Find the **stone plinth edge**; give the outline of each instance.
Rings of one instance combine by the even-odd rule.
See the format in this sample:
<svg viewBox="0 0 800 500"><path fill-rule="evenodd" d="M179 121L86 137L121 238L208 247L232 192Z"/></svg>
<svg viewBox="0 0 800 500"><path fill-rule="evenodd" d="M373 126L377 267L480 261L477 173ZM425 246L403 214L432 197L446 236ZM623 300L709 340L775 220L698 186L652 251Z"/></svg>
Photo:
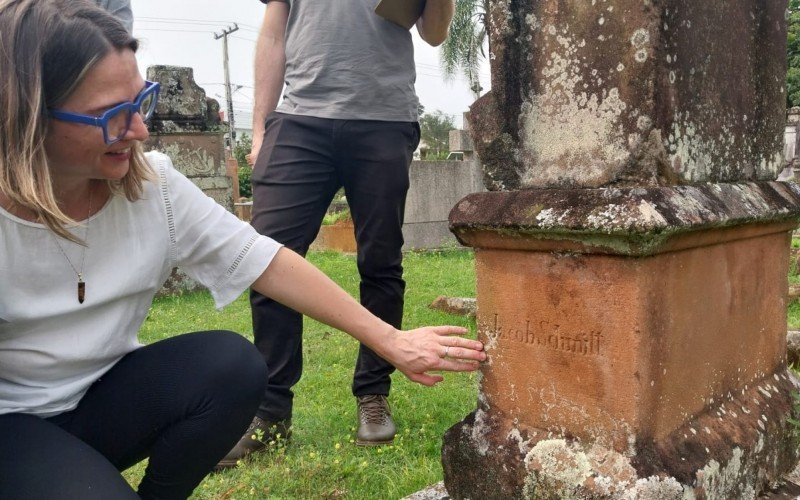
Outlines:
<svg viewBox="0 0 800 500"><path fill-rule="evenodd" d="M647 188L620 188L495 191L470 194L456 204L449 215L450 229L463 245L476 247L581 252L641 256L726 241L728 229L737 228L735 239L743 237L741 228L751 226L744 236L750 237L793 229L800 217L800 188L796 184L772 181L729 184L713 184Z"/></svg>
<svg viewBox="0 0 800 500"><path fill-rule="evenodd" d="M625 499L674 500L702 498L716 499L731 498L754 499L796 466L798 457L797 432L786 420L793 414L791 393L797 390L798 380L784 368L756 384L709 405L703 413L677 429L665 439L655 443L645 437L633 438L629 449L623 453L608 449L596 443L563 435L557 430L522 428L490 408L481 407L446 432L443 441L442 459L446 489L452 498L513 499Z"/></svg>

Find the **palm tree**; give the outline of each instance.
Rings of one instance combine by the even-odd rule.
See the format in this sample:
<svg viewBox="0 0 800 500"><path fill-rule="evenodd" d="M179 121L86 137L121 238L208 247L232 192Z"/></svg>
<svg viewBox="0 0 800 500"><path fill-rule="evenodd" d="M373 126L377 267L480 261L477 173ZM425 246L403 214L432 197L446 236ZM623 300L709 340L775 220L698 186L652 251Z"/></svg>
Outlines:
<svg viewBox="0 0 800 500"><path fill-rule="evenodd" d="M441 65L446 79L451 80L460 71L466 78L470 88L476 98L480 96L481 87L479 81L479 67L481 59L485 58L484 43L487 39L487 29L489 0L456 0L454 17L450 29L450 34L441 47L440 56Z"/></svg>
<svg viewBox="0 0 800 500"><path fill-rule="evenodd" d="M790 0L787 11L788 15L787 52L788 65L787 78L787 107L796 106L800 105L800 0Z"/></svg>

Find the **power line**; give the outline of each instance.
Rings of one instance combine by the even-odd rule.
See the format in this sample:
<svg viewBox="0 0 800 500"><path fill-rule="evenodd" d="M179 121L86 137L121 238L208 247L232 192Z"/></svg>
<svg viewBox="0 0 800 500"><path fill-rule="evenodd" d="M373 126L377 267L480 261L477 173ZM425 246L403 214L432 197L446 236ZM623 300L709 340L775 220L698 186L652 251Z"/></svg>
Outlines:
<svg viewBox="0 0 800 500"><path fill-rule="evenodd" d="M193 23L175 22L163 20L158 20L148 21L146 20L142 22L146 23L144 24L151 23L157 24L183 25L189 27L206 27L212 28L218 26L218 23L205 22L197 23ZM253 34L258 34L258 30L248 29L243 30ZM162 28L140 28L143 30L149 30L160 29ZM214 30L209 29L210 32ZM138 26L136 30L139 30Z"/></svg>
<svg viewBox="0 0 800 500"><path fill-rule="evenodd" d="M225 85L225 83L223 82L209 82L205 83L199 83L198 85L204 86L205 85ZM254 89L254 87L249 85L245 85L235 84L237 88L243 88Z"/></svg>
<svg viewBox="0 0 800 500"><path fill-rule="evenodd" d="M139 28L137 27L136 31L147 31L170 32L193 33L208 34L215 32L212 30L202 30L180 29L174 29L152 28ZM255 40L239 36L230 36L236 39L246 41L254 44L258 42Z"/></svg>
<svg viewBox="0 0 800 500"><path fill-rule="evenodd" d="M156 17L141 16L136 18L136 21L163 22L171 23L176 21L184 23L207 24L216 26L221 22L229 24L236 24L247 29L252 30L257 32L260 29L256 26L241 22L242 21L228 20L221 20L217 19L213 20L195 19L186 18Z"/></svg>
<svg viewBox="0 0 800 500"><path fill-rule="evenodd" d="M135 31L149 31L168 32L172 32L195 33L201 33L206 35L214 32L211 30L188 30L174 29L152 28L141 28L137 27Z"/></svg>
<svg viewBox="0 0 800 500"><path fill-rule="evenodd" d="M255 40L239 36L232 36L232 38L233 38L246 41L253 43L257 43L257 40Z"/></svg>
<svg viewBox="0 0 800 500"><path fill-rule="evenodd" d="M218 26L219 21L187 21L167 19L155 18L150 18L140 17L136 19L137 23L142 22L148 23L165 24L176 24L197 25Z"/></svg>

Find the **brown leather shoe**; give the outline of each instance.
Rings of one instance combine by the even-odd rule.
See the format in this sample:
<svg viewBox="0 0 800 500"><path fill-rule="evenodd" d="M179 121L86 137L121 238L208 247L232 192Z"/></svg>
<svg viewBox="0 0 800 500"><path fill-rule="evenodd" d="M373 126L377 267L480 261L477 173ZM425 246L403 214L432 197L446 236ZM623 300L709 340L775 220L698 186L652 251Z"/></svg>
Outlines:
<svg viewBox="0 0 800 500"><path fill-rule="evenodd" d="M359 425L356 442L357 446L372 446L390 444L393 440L396 433L396 428L391 416L391 411L388 402L387 397L382 395L367 395L358 397L357 398Z"/></svg>
<svg viewBox="0 0 800 500"><path fill-rule="evenodd" d="M251 454L262 450L273 443L277 445L288 441L291 435L291 419L274 422L264 420L256 415L243 436L225 457L215 466L214 470L217 471L235 467L238 462Z"/></svg>

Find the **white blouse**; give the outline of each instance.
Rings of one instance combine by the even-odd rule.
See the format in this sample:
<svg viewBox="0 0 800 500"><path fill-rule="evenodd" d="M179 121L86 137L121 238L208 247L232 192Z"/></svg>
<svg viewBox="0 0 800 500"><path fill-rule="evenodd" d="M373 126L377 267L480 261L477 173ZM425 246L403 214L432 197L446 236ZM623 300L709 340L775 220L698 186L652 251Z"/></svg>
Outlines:
<svg viewBox="0 0 800 500"><path fill-rule="evenodd" d="M173 167L169 158L157 152L145 155L158 177L157 181L146 183L143 198L133 203L119 195L112 196L104 207L87 221L89 230L83 272L86 287L85 300L81 305L77 297L77 277L66 258L79 270L84 247L60 238L56 244L56 236L42 224L25 221L0 208L0 414L25 413L48 417L73 409L90 386L126 354L141 346L136 337L155 295L176 266L209 289L218 308L232 302L262 274L281 245L260 234L212 200ZM82 239L86 225L72 230Z"/></svg>

